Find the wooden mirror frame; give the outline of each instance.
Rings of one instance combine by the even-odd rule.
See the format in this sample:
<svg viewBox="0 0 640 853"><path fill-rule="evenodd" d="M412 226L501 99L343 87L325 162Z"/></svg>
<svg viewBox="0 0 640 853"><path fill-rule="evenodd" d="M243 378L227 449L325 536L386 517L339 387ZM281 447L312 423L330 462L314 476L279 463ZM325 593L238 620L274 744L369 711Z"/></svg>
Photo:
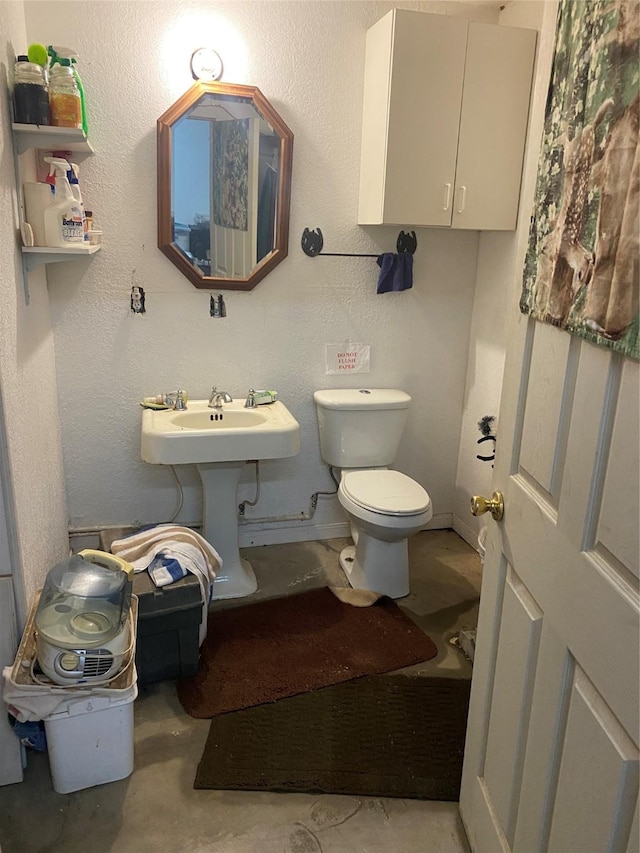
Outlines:
<svg viewBox="0 0 640 853"><path fill-rule="evenodd" d="M293 144L293 133L257 87L235 84L198 81L167 110L157 121L158 193L158 247L185 276L198 288L205 289L250 290L288 255L288 246ZM171 128L204 94L217 94L246 98L280 136L280 161L277 202L278 218L276 228L274 249L261 260L246 278L227 278L207 276L189 262L175 244L172 223L171 173L172 159Z"/></svg>

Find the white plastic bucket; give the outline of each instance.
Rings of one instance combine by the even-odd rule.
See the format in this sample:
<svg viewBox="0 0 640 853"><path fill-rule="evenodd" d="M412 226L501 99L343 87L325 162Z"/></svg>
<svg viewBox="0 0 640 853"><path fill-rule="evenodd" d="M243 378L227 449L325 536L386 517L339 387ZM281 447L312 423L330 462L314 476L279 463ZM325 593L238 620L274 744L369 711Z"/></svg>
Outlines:
<svg viewBox="0 0 640 853"><path fill-rule="evenodd" d="M74 697L60 705L54 713L44 719L51 773L54 790L59 793L67 793L126 778L132 773L134 766L133 704L138 692L136 680L130 688L112 697L104 694L89 694L81 698Z"/></svg>

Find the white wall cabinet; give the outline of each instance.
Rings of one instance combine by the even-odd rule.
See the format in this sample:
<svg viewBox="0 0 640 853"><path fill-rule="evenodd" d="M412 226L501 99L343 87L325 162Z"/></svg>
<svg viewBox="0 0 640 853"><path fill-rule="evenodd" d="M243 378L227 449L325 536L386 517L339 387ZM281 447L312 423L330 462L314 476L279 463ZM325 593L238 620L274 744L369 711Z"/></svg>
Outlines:
<svg viewBox="0 0 640 853"><path fill-rule="evenodd" d="M365 225L434 226L482 230L513 230L516 223L537 31L470 22L458 17L394 9L367 31L358 224Z"/></svg>

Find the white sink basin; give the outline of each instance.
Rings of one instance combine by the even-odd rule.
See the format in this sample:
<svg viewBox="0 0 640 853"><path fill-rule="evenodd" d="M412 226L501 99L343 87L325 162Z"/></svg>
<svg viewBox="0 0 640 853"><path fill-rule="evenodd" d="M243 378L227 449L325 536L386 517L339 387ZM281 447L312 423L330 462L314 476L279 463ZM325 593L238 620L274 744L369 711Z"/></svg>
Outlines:
<svg viewBox="0 0 640 853"><path fill-rule="evenodd" d="M147 462L167 465L273 459L295 456L300 450L300 428L297 421L281 401L251 409L244 408L244 401L225 403L221 409L209 408L206 400L190 401L186 411L160 411L145 409L142 416L141 447L142 459Z"/></svg>

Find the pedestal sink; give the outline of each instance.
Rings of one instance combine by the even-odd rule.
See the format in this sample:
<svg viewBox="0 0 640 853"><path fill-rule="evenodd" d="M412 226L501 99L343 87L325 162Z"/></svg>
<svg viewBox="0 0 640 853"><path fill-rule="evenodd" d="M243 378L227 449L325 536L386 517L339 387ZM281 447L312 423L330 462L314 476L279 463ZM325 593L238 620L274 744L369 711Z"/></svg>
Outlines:
<svg viewBox="0 0 640 853"><path fill-rule="evenodd" d="M223 562L222 570L214 583L214 599L232 598L250 595L258 588L252 566L240 557L238 542L237 488L241 472L247 461L286 458L298 454L300 449L300 429L297 421L281 401L246 410L242 402L225 403L221 408L209 408L206 400L189 401L187 411L143 411L141 433L141 456L145 462L168 465L196 464L203 490L203 536L219 552Z"/></svg>

